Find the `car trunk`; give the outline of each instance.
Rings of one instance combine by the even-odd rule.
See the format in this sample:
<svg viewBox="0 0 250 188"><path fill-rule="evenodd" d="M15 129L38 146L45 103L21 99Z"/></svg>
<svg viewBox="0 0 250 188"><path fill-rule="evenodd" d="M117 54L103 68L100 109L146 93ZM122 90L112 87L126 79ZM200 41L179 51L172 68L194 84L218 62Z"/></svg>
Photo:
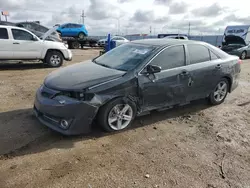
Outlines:
<svg viewBox="0 0 250 188"><path fill-rule="evenodd" d="M246 44L243 38L239 37L240 36L228 35L230 36L226 36L225 39L224 46L223 44L222 50L228 52L242 47L246 46Z"/></svg>

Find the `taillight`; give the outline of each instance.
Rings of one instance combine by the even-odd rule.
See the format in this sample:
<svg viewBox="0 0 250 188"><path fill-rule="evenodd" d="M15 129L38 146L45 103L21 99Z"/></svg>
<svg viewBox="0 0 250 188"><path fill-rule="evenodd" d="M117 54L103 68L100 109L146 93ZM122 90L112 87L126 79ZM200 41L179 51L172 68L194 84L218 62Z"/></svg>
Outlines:
<svg viewBox="0 0 250 188"><path fill-rule="evenodd" d="M240 58L238 61L238 64L242 64L242 60Z"/></svg>

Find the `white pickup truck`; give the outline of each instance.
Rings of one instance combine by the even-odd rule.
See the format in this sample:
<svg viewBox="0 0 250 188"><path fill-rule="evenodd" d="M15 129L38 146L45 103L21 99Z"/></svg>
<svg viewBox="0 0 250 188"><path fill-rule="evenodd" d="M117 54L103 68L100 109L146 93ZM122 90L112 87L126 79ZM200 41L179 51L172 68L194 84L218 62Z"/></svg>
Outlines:
<svg viewBox="0 0 250 188"><path fill-rule="evenodd" d="M51 67L58 67L62 65L64 60L71 61L72 59L72 52L66 47L64 43L44 40L53 32L55 32L55 28L53 28L44 34L41 40L34 34L23 28L16 27L10 26L0 25L0 60L20 60L18 61L27 60L40 60L44 63Z"/></svg>

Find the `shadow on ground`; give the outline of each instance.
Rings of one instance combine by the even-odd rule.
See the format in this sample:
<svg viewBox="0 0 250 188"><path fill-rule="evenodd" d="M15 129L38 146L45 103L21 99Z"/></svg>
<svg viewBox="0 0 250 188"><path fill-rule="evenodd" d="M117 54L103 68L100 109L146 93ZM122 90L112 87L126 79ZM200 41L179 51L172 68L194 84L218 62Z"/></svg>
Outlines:
<svg viewBox="0 0 250 188"><path fill-rule="evenodd" d="M0 62L0 70L21 70L36 69L40 69L49 68L46 64L38 62L27 62L23 63L13 62Z"/></svg>
<svg viewBox="0 0 250 188"><path fill-rule="evenodd" d="M117 133L107 133L101 130L98 126L94 124L92 132L88 135L84 135L67 137L53 131L42 125L38 121L33 115L32 109L22 109L8 112L0 113L0 159L6 159L24 155L38 153L49 150L55 148L61 148L65 149L74 147L74 143L78 141L86 140L90 139L94 139L105 136L111 136ZM196 101L186 106L176 108L160 112L153 112L149 115L138 117L135 121L131 128L131 129L135 129L144 126L149 126L153 124L161 121L183 116L184 115L197 112L204 109L209 108L209 106L205 100L199 100L201 101Z"/></svg>

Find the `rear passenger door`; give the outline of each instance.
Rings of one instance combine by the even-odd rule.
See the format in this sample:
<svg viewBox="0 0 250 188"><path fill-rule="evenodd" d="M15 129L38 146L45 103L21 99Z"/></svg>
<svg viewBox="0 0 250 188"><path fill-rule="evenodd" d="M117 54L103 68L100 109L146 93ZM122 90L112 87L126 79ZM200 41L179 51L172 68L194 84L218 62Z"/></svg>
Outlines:
<svg viewBox="0 0 250 188"><path fill-rule="evenodd" d="M189 75L185 69L186 60L184 46L182 45L178 45L176 46L172 46L165 49L154 58L152 60L148 65L155 65L161 67L161 72L153 74L148 75L142 74L146 69L146 67L138 77L139 86L143 101L143 110L150 110L166 106L170 106L176 104L185 103L186 99L187 92L189 80Z"/></svg>
<svg viewBox="0 0 250 188"><path fill-rule="evenodd" d="M187 47L188 55L188 64L186 67L187 71L190 73L192 82L189 88L189 93L190 93L188 101L189 100L195 100L201 98L203 98L210 94L213 89L220 78L220 73L222 65L221 66L221 61L217 56L217 55L204 45L200 44L189 44L185 47Z"/></svg>
<svg viewBox="0 0 250 188"><path fill-rule="evenodd" d="M7 28L1 28L0 26L0 59L12 59L13 57L13 48L12 50L13 44L13 40L9 38L9 34Z"/></svg>

